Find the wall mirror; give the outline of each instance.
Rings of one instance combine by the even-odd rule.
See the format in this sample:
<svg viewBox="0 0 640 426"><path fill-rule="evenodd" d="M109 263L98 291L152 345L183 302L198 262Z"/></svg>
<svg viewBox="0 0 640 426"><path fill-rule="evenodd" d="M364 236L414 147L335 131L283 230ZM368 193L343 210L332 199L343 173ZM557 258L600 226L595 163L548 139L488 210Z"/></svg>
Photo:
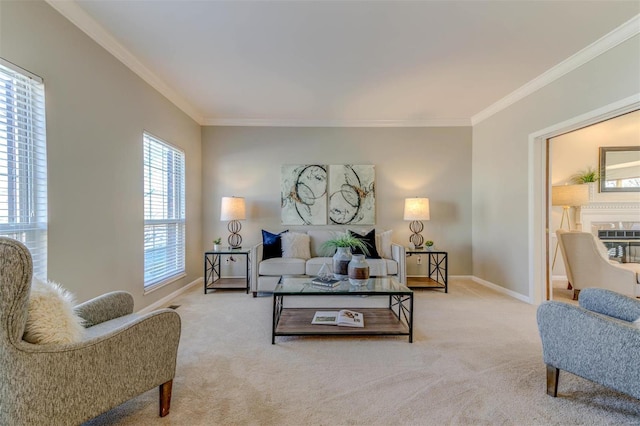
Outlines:
<svg viewBox="0 0 640 426"><path fill-rule="evenodd" d="M626 146L622 147L600 147L600 192L640 192L640 146Z"/></svg>

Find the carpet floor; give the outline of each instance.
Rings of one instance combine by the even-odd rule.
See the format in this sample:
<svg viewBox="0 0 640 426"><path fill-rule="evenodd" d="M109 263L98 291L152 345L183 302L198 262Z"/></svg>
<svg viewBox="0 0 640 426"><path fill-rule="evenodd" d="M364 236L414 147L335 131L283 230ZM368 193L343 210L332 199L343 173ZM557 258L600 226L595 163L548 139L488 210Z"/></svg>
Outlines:
<svg viewBox="0 0 640 426"><path fill-rule="evenodd" d="M465 279L453 279L448 295L438 290L416 290L414 304L414 341L411 345L406 337L280 337L271 345L272 297L252 297L241 292L219 291L204 295L199 285L172 301L182 319L182 331L170 416L158 418L157 389L151 390L88 422L86 426L115 425L525 425L640 425L640 401L565 372L561 372L558 398L547 397L545 372L536 322L536 307L508 297ZM367 298L358 298L357 303L369 303Z"/></svg>

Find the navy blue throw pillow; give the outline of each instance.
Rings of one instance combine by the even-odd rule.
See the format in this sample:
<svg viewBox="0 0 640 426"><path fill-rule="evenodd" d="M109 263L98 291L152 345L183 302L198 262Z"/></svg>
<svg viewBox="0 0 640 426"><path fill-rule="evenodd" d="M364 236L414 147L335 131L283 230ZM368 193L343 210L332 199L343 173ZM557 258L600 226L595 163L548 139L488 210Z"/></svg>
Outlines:
<svg viewBox="0 0 640 426"><path fill-rule="evenodd" d="M367 258L374 259L379 259L381 258L377 251L375 243L375 229L374 229L364 236L349 230L350 235L363 241L367 247L369 254L364 256ZM351 251L355 254L365 254L358 248L353 247Z"/></svg>
<svg viewBox="0 0 640 426"><path fill-rule="evenodd" d="M278 234L274 234L264 230L262 230L263 248L263 260L282 257L282 247L281 234L288 231L284 231Z"/></svg>

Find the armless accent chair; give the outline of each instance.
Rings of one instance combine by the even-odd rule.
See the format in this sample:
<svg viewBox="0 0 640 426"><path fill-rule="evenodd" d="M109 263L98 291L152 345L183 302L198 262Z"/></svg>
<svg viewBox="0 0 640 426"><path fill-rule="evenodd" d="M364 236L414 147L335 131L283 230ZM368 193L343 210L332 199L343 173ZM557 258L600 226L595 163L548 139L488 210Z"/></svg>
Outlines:
<svg viewBox="0 0 640 426"><path fill-rule="evenodd" d="M605 288L632 297L640 296L640 264L634 263L627 263L623 264L609 260L607 250L603 243L592 234L585 232L557 230L556 233L564 260L568 280L574 290L574 300L578 298L578 294L581 289L589 287Z"/></svg>
<svg viewBox="0 0 640 426"><path fill-rule="evenodd" d="M77 425L155 387L159 387L160 398L160 417L169 413L172 382L175 375L176 359L181 327L179 315L173 310L163 309L144 315L133 314L133 297L127 292L111 292L79 305L74 309L85 321L85 336L81 342L68 344L32 344L22 339L27 319L32 277L32 259L27 247L12 239L0 236L0 425Z"/></svg>
<svg viewBox="0 0 640 426"><path fill-rule="evenodd" d="M544 361L547 373L547 395L557 397L560 369L640 399L640 329L633 322L640 318L640 301L609 290L597 288L585 288L579 295L579 306L555 301L548 301L541 304L537 311L537 321L542 343Z"/></svg>

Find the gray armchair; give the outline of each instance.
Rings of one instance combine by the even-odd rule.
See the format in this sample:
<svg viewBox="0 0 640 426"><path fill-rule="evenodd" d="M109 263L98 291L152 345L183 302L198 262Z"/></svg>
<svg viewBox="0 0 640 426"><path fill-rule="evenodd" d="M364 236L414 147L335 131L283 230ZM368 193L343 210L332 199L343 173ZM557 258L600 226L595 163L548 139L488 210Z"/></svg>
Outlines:
<svg viewBox="0 0 640 426"><path fill-rule="evenodd" d="M545 302L538 307L537 320L543 348L543 356L547 369L547 394L556 397L560 370L566 371L634 397L640 399L640 329L632 323L640 317L640 301L605 289L597 288L586 288L581 291L579 297L579 306L553 301Z"/></svg>
<svg viewBox="0 0 640 426"><path fill-rule="evenodd" d="M160 400L160 417L169 413L172 383L175 372L177 351L181 328L179 315L173 310L163 309L144 315L133 314L133 298L126 292L109 293L79 305L75 310L86 322L86 336L82 342L70 344L32 344L23 340L32 275L32 262L30 253L24 245L11 239L0 236L0 425L75 425L92 418L137 395L159 386Z"/></svg>

